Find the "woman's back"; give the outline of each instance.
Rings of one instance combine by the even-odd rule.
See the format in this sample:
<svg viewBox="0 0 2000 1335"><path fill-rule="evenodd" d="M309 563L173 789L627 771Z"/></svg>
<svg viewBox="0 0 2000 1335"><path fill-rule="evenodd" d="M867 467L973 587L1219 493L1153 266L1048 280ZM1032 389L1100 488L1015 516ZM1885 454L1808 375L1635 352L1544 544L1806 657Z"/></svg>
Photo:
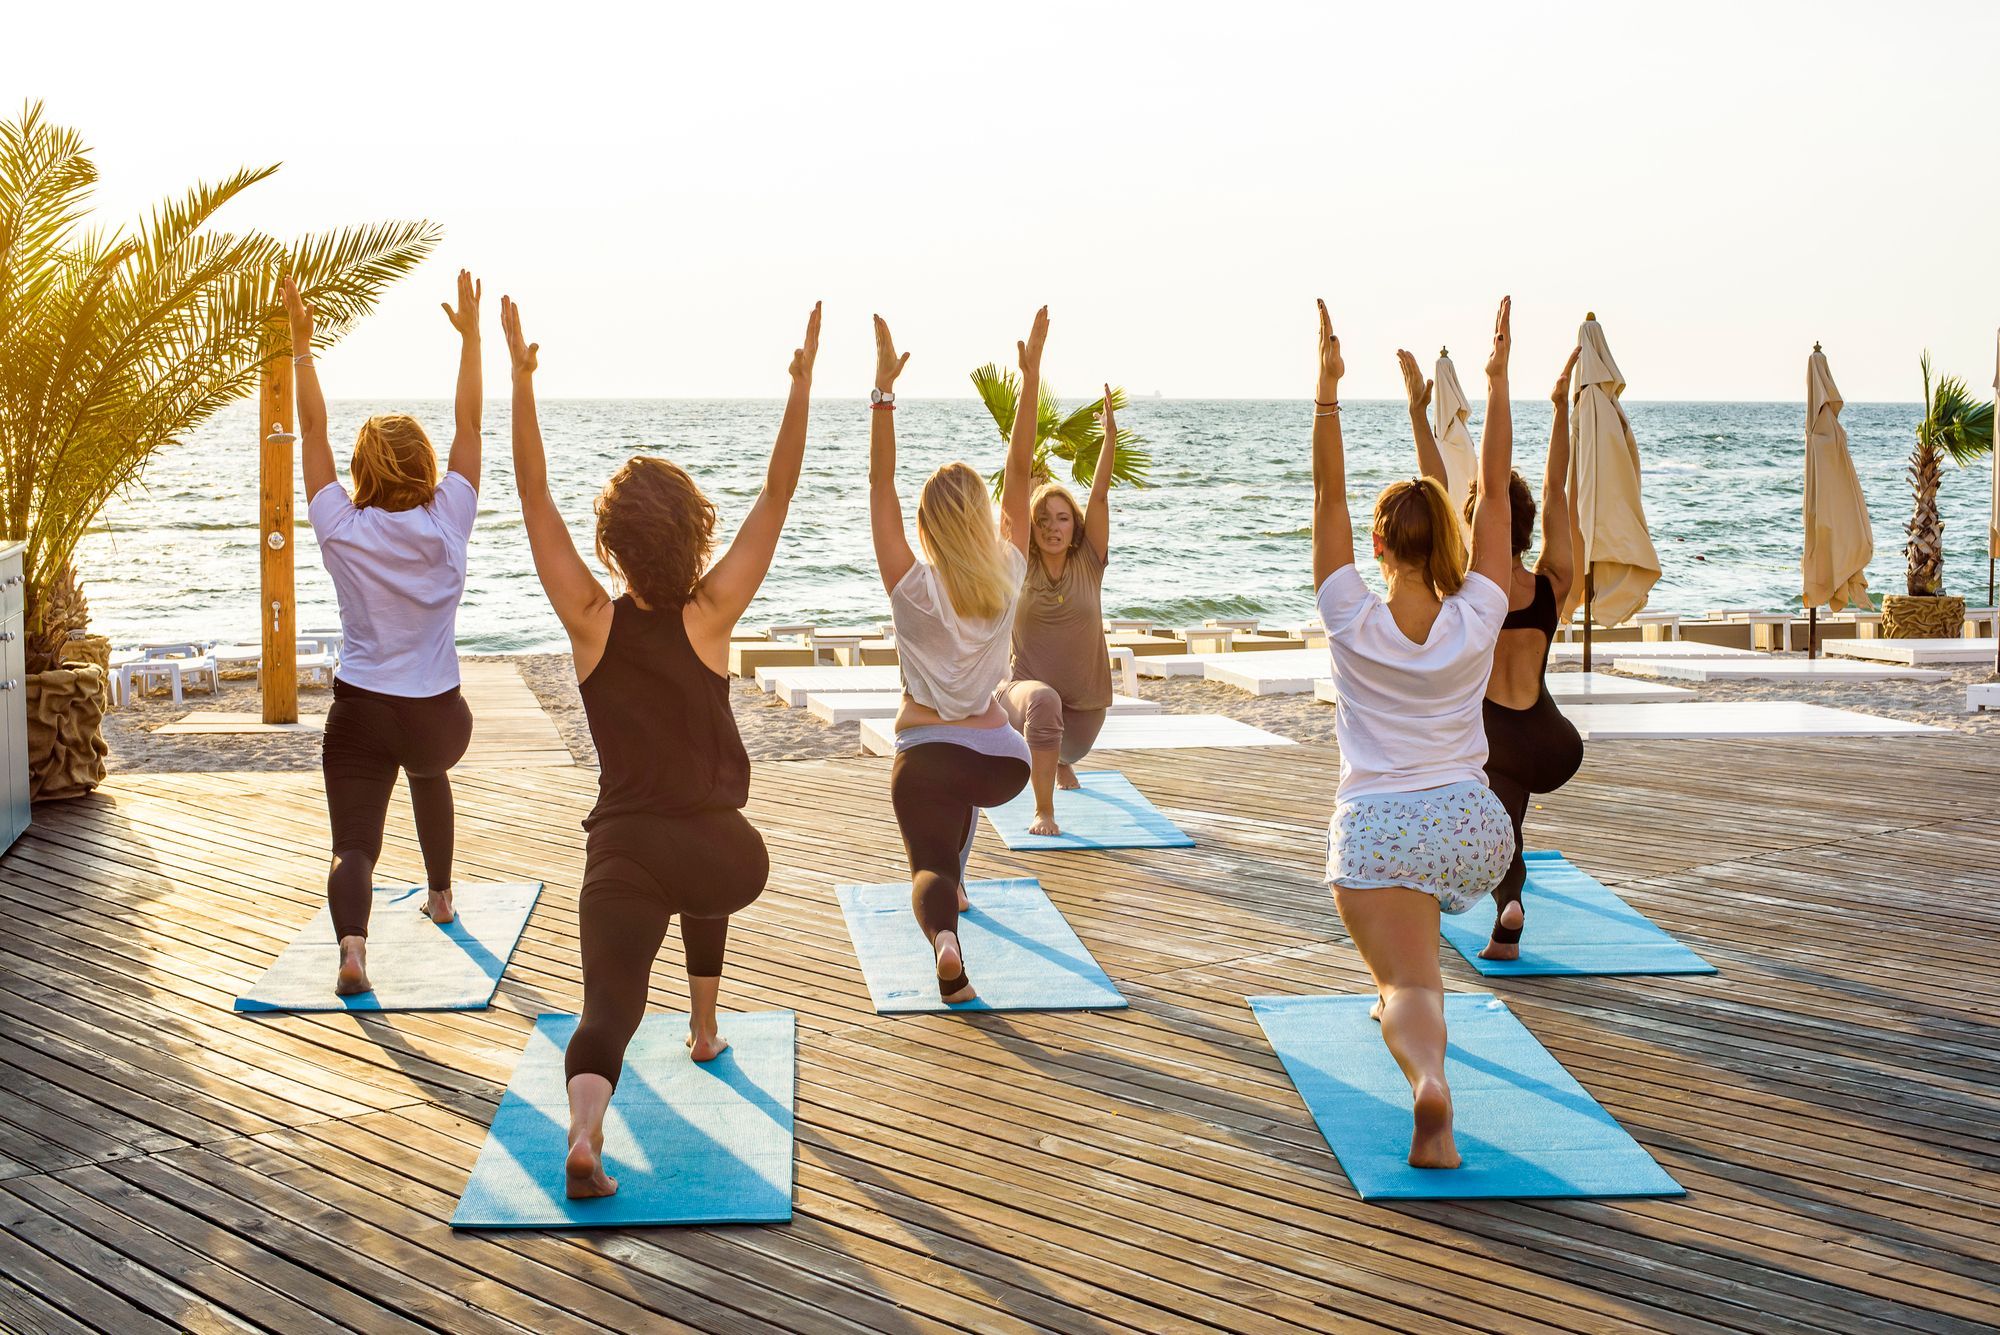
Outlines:
<svg viewBox="0 0 2000 1335"><path fill-rule="evenodd" d="M1507 612L1507 596L1485 576L1469 573L1461 590L1444 599L1423 643L1416 643L1398 626L1388 606L1364 584L1354 564L1337 568L1319 591L1319 607L1328 635L1338 695L1336 725L1341 754L1340 798L1427 789L1464 781L1482 782L1486 748L1481 709L1499 627Z"/></svg>
<svg viewBox="0 0 2000 1335"><path fill-rule="evenodd" d="M1509 608L1495 646L1493 669L1486 691L1486 698L1505 708L1524 710L1533 706L1545 688L1544 681L1551 643L1560 623L1560 614L1552 580L1547 574L1537 572L1527 576L1532 591L1526 604ZM1528 573L1516 568L1514 598L1519 598L1521 576Z"/></svg>
<svg viewBox="0 0 2000 1335"><path fill-rule="evenodd" d="M1013 626L1020 585L1026 571L1026 557L1011 544L1003 545L1010 592L1000 614L986 619L961 615L953 605L942 573L930 562L916 561L897 583L890 598L904 687L912 700L951 722L980 715L990 708L994 691L1008 675Z"/></svg>

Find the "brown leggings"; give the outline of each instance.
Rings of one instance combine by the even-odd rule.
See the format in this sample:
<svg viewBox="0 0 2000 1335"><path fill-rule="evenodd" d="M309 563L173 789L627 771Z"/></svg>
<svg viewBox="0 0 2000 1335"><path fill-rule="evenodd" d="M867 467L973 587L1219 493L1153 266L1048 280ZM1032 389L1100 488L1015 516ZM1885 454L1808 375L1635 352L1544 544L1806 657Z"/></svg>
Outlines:
<svg viewBox="0 0 2000 1335"><path fill-rule="evenodd" d="M957 898L980 807L1000 806L1019 794L1029 779L1029 765L1015 756L991 756L952 742L928 742L898 752L892 765L891 786L892 803L911 866L913 910L928 940L934 941L939 932L956 931L958 917Z"/></svg>
<svg viewBox="0 0 2000 1335"><path fill-rule="evenodd" d="M763 893L770 865L762 838L737 809L673 817L641 813L604 817L590 827L579 913L584 993L583 1014L565 1052L566 1079L589 1072L617 1085L626 1048L644 1017L652 966L673 916L678 912L689 977L719 977L723 969L729 918Z"/></svg>
<svg viewBox="0 0 2000 1335"><path fill-rule="evenodd" d="M1032 751L1057 750L1060 763L1075 764L1088 755L1103 727L1108 709L1084 710L1069 708L1054 687L1034 680L1017 680L1004 683L995 694L1011 725L1022 733Z"/></svg>

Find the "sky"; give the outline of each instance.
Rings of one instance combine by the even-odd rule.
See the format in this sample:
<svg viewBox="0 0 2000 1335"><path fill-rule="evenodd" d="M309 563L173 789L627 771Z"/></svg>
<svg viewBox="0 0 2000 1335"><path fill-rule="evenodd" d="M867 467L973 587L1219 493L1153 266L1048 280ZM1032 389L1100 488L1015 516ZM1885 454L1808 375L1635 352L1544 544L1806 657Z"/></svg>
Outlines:
<svg viewBox="0 0 2000 1335"><path fill-rule="evenodd" d="M813 300L826 303L816 393L854 398L872 384L871 312L882 312L911 360L900 393L963 397L973 367L1011 358L1037 304L1052 308L1045 380L1072 399L1107 381L1170 397L1302 397L1313 388L1314 296L1327 299L1346 350L1349 398L1399 396L1394 350L1452 348L1473 395L1498 296L1515 296L1515 397L1545 394L1587 309L1597 313L1635 399L1802 399L1806 358L1818 339L1848 400L1916 400L1920 350L1982 390L1992 382L2000 301L1998 5L1818 3L1536 4L599 4L92 5L86 44L73 6L15 0L0 49L0 95L37 100L95 148L99 215L111 223L243 164L284 163L223 218L284 236L385 218L431 218L444 242L321 367L332 397L448 397L457 350L438 306L462 265L486 281L488 394L505 393L498 295L512 293L541 352L543 397L778 397Z"/></svg>

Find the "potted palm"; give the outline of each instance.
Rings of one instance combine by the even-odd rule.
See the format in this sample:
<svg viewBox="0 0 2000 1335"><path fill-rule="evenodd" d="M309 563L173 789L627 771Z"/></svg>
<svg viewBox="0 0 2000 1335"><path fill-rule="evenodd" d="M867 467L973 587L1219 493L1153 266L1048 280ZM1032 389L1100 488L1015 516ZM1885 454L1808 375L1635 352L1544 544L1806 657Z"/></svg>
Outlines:
<svg viewBox="0 0 2000 1335"><path fill-rule="evenodd" d="M1095 398L1065 416L1053 390L1046 383L1042 384L1037 409L1037 435L1031 473L1036 484L1053 479L1055 461L1068 463L1072 479L1087 487L1093 479L1104 432L1098 417L1102 404ZM991 415L1003 440L1010 439L1020 392L1019 375L989 362L970 374L975 390ZM1113 466L1113 483L1144 487L1151 464L1144 437L1121 426ZM1121 412L1127 404L1123 388L1112 389L1112 410ZM996 498L1000 493L1002 474L996 471L989 480Z"/></svg>
<svg viewBox="0 0 2000 1335"><path fill-rule="evenodd" d="M49 123L37 103L0 125L0 539L23 543L23 618L32 792L38 797L75 796L103 778L103 648L84 636L88 615L71 559L82 535L112 498L141 479L149 459L255 388L265 362L282 351L268 331L278 312L276 281L288 270L320 315L320 328L336 336L366 314L389 284L415 267L435 245L440 231L427 221L381 223L284 243L258 231L226 232L211 225L219 210L276 171L276 166L245 169L165 201L130 229L96 227L88 211L96 170L78 132Z"/></svg>
<svg viewBox="0 0 2000 1335"><path fill-rule="evenodd" d="M1944 592L1943 522L1937 506L1944 459L1962 468L1993 449L1993 403L1977 400L1960 377L1946 376L1933 381L1929 351L1920 358L1924 387L1924 414L1918 425L1909 470L1914 496L1914 512L1907 529L1907 594L1890 594L1884 597L1882 627L1885 638L1958 638L1963 627L1964 599Z"/></svg>

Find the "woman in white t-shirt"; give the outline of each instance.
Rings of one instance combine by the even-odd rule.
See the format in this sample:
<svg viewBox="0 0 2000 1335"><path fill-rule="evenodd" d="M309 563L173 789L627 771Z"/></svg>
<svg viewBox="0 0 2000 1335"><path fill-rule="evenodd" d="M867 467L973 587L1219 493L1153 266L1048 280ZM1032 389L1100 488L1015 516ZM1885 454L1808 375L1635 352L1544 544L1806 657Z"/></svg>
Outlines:
<svg viewBox="0 0 2000 1335"><path fill-rule="evenodd" d="M1502 299L1487 371L1488 403L1482 434L1470 571L1466 569L1460 526L1442 487L1428 477L1390 484L1377 499L1372 527L1374 551L1390 591L1386 600L1367 589L1357 572L1346 496L1338 385L1344 367L1325 307L1320 303L1320 367L1313 429L1314 577L1333 661L1341 771L1326 872L1342 917L1376 984L1384 1040L1413 1088L1414 1127L1409 1162L1420 1168L1455 1168L1461 1163L1452 1135L1452 1103L1444 1072L1446 1032L1438 954L1440 912L1461 913L1493 887L1511 859L1514 838L1506 810L1486 785L1482 701L1508 599L1511 427L1507 382L1511 299Z"/></svg>
<svg viewBox="0 0 2000 1335"><path fill-rule="evenodd" d="M919 562L907 539L895 484L894 383L909 355L897 356L886 322L874 318L878 360L871 415L870 505L873 540L881 576L890 598L904 688L898 714L890 796L911 864L913 912L933 949L941 999L954 1004L975 999L956 929L959 913L970 908L962 880L980 808L1003 804L1022 792L1030 776L1030 750L993 695L1008 673L1012 626L1027 562L1029 478L1039 391L1039 363L1049 321L1045 308L1037 312L1028 341L1018 344L1023 383L1005 465L998 525L984 479L963 461L943 465L924 483L917 511L917 534L925 559Z"/></svg>
<svg viewBox="0 0 2000 1335"><path fill-rule="evenodd" d="M361 425L351 459L354 496L340 486L312 351L313 316L288 278L282 283L294 350L296 401L308 514L339 605L344 644L324 736L322 767L331 821L332 847L327 896L340 953L334 990L342 996L368 992L366 936L388 804L398 771L406 773L429 890L425 911L438 924L452 921L451 873L455 823L449 771L468 747L473 719L460 690L454 622L466 579L468 541L476 516L481 457L480 285L460 271L457 308L443 307L461 340L453 441L443 478L431 441L414 418L399 414L373 416Z"/></svg>

